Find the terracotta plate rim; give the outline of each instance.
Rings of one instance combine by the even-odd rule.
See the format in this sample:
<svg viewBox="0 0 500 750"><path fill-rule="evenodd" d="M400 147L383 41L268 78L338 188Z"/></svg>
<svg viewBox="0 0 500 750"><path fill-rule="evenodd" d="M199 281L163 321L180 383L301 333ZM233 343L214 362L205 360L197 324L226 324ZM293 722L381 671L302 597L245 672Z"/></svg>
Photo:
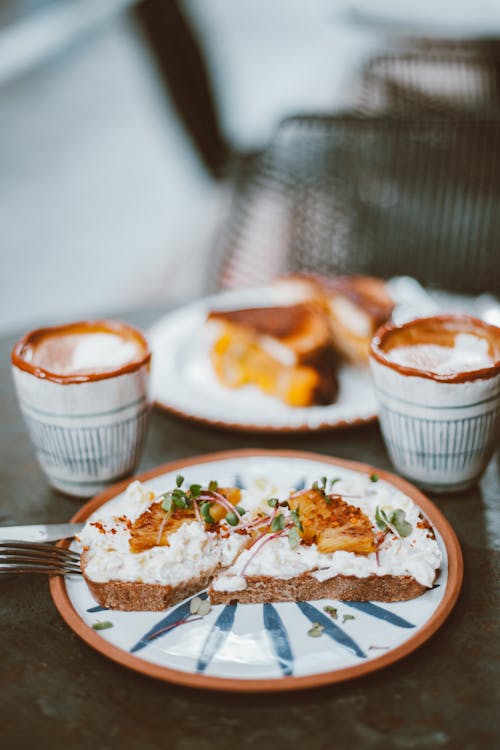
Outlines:
<svg viewBox="0 0 500 750"><path fill-rule="evenodd" d="M389 472L364 463L332 457L319 453L305 451L270 449L240 449L205 454L174 460L138 475L135 479L146 481L159 475L193 465L224 460L258 456L309 460L332 464L363 473L371 474L375 471L381 478L389 482L413 499L427 516L442 538L448 557L448 577L443 598L429 620L409 639L388 653L362 664L322 673L298 677L288 676L271 679L244 679L216 677L185 672L154 664L133 655L109 643L81 619L69 599L64 578L57 576L50 577L50 592L56 608L69 627L87 644L108 658L132 670L164 681L195 688L246 693L265 691L278 692L320 687L341 682L377 671L396 662L411 653L429 639L445 621L451 612L459 596L463 578L463 558L458 538L448 521L434 503L409 482ZM124 490L132 480L126 479L93 498L78 510L70 521L82 522L100 506ZM59 546L69 546L69 540L59 542Z"/></svg>

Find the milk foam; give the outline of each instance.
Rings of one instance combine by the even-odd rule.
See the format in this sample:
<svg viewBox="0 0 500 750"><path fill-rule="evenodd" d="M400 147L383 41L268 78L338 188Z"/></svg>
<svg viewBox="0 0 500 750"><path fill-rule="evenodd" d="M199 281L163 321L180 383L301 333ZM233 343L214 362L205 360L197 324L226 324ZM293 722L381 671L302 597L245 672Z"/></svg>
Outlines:
<svg viewBox="0 0 500 750"><path fill-rule="evenodd" d="M454 346L450 347L433 344L418 344L410 346L396 347L385 354L388 360L400 365L431 372L440 375L449 375L476 370L491 366L495 363L488 353L488 342L483 338L470 334L458 334L455 339Z"/></svg>
<svg viewBox="0 0 500 750"><path fill-rule="evenodd" d="M100 372L117 369L130 362L139 359L141 352L140 344L110 332L97 332L93 331L86 333L73 333L54 335L45 338L34 347L29 348L25 353L25 359L34 365L61 375L68 375L82 373Z"/></svg>

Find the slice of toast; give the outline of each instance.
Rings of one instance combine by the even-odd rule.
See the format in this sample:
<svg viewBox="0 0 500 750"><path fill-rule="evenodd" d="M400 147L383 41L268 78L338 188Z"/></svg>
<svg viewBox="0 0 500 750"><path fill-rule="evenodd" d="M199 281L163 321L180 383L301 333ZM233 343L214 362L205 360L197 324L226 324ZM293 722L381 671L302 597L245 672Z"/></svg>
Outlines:
<svg viewBox="0 0 500 750"><path fill-rule="evenodd" d="M305 573L300 575L287 578L280 578L269 576L247 576L245 589L238 591L226 591L215 588L213 584L208 588L211 604L248 604L299 601L311 601L321 599L332 599L342 601L368 601L395 602L413 599L424 593L428 588L417 581L411 576L386 576L370 575L363 578L339 574L325 581L319 581L309 574Z"/></svg>
<svg viewBox="0 0 500 750"><path fill-rule="evenodd" d="M206 588L221 567L221 541L228 536L228 526L222 524L232 506L238 508L242 490L236 487L204 489L197 485L188 490L181 492L178 487L172 492L157 497L138 482L133 482L125 494L122 512L102 519L89 519L80 539L82 544L81 567L84 578L94 598L103 607L127 611L160 611ZM178 507L174 505L167 511L164 506L165 496L171 497L177 491ZM170 574L161 567L166 565L170 568ZM200 511L206 503L205 513Z"/></svg>
<svg viewBox="0 0 500 750"><path fill-rule="evenodd" d="M81 567L89 589L101 606L121 610L160 611L208 587L212 604L250 603L311 600L325 598L365 601L402 601L416 597L432 586L439 570L441 558L433 530L414 503L403 493L383 487L363 476L355 487L335 478L328 486L326 478L301 491L277 491L281 499L256 496L257 484L248 496L236 487L206 489L194 484L182 494L187 507L170 507L168 497L178 500L177 489L158 497L138 482L132 483L120 502L101 515L95 513L87 522L80 539L83 549ZM334 485L337 492L325 492ZM244 510L247 501L251 510Z"/></svg>
<svg viewBox="0 0 500 750"><path fill-rule="evenodd" d="M275 288L279 298L290 303L313 301L321 305L328 312L335 346L341 355L356 364L366 365L368 361L368 351L370 342L377 328L388 320L394 307L394 303L383 280L374 277L358 275L350 276L329 277L305 273L293 273L282 276L275 280Z"/></svg>
<svg viewBox="0 0 500 750"><path fill-rule="evenodd" d="M226 311L214 310L209 313L208 321L218 325L218 335L211 352L211 359L217 376L222 385L232 388L253 384L266 393L280 399L286 404L297 407L332 403L337 398L338 386L336 374L338 359L332 343L328 320L322 308L313 302L289 306L252 308Z"/></svg>
<svg viewBox="0 0 500 750"><path fill-rule="evenodd" d="M325 492L326 478L320 484L316 482L311 488L291 493L286 503L280 503L280 521L274 520L274 528L264 530L257 539L252 538L229 567L217 574L209 588L210 598L213 604L248 603L312 600L326 598L345 600L394 602L415 598L433 585L439 569L440 555L432 527L421 515L415 505L400 497L406 509L374 505L374 491L367 487L361 495L348 495L359 500L354 505L340 494ZM430 564L424 577L419 567L423 555L428 555ZM406 520L406 511L411 516L412 524Z"/></svg>

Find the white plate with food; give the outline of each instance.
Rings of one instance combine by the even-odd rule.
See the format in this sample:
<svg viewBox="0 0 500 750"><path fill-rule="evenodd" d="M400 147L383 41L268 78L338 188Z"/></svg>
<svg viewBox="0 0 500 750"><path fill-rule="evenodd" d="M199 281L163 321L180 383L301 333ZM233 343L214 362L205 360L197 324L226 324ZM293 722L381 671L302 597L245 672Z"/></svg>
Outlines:
<svg viewBox="0 0 500 750"><path fill-rule="evenodd" d="M317 278L295 275L270 286L225 292L189 304L168 314L154 325L148 335L152 352L152 392L156 405L176 415L203 423L241 430L269 432L312 431L368 423L376 420L378 410L367 362L369 342L376 328L390 316L392 306L381 281L365 277L343 277L343 286L319 288Z"/></svg>
<svg viewBox="0 0 500 750"><path fill-rule="evenodd" d="M456 535L438 509L407 481L365 465L305 452L240 450L185 459L158 468L131 482L124 482L90 501L72 519L87 524L72 548L81 550L84 576L52 577L51 590L56 606L70 627L88 644L120 664L156 678L192 686L231 691L289 690L334 683L380 669L403 657L425 642L446 619L458 597L462 579L462 558Z"/></svg>

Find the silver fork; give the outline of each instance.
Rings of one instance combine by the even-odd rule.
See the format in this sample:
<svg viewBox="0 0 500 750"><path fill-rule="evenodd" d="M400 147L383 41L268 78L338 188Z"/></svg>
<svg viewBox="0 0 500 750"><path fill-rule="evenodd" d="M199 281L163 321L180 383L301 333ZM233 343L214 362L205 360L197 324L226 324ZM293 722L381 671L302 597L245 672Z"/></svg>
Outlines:
<svg viewBox="0 0 500 750"><path fill-rule="evenodd" d="M58 575L73 574L81 574L79 553L68 549L46 544L17 541L0 541L0 574L25 573L38 573Z"/></svg>

